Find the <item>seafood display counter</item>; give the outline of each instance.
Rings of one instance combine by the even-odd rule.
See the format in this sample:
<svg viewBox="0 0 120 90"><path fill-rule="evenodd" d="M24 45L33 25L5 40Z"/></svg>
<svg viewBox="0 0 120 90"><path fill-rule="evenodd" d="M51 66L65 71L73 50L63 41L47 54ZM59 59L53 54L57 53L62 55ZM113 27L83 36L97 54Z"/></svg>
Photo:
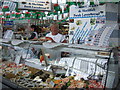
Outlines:
<svg viewBox="0 0 120 90"><path fill-rule="evenodd" d="M118 75L118 49L109 47L109 48L93 46L80 45L76 44L56 43L39 42L29 41L25 41L21 43L12 45L11 41L8 42L1 42L1 45L2 49L0 50L3 53L2 58L3 61L1 62L0 67L2 70L1 74L4 79L2 80L8 80L16 85L16 88L32 89L43 88L60 88L64 89L73 88L81 88L85 89L92 88L103 88L101 89L108 88L114 88L117 86L119 78ZM11 86L13 85L8 84Z"/></svg>
<svg viewBox="0 0 120 90"><path fill-rule="evenodd" d="M32 89L39 88L65 88L63 89L72 88L94 88L92 87L97 88L103 88L103 86L100 81L94 80L85 80L82 78L79 80L75 80L75 76L65 76L65 74L56 74L55 77L52 73L42 70L38 70L34 68L29 67L22 64L17 66L15 63L10 63L10 62L5 64L5 63L4 61L2 65L3 73L2 72L3 78L3 83L4 83L10 87L15 88L31 89L32 87Z"/></svg>
<svg viewBox="0 0 120 90"><path fill-rule="evenodd" d="M17 65L15 63L6 61L4 62L2 62L2 64L1 68L3 69L2 73L3 79L3 83L8 84L8 86L11 86L9 87L13 86L13 88L18 88L22 87L20 88L25 88L25 89L34 87L35 88L42 88L42 86L46 87L48 85L44 85L46 84L45 81L49 78L51 77L52 79L53 75L49 72L45 72L47 71L40 70L30 67L27 66L23 64ZM41 82L44 82L43 85ZM41 85L39 84L41 83ZM13 83L10 83L11 82Z"/></svg>

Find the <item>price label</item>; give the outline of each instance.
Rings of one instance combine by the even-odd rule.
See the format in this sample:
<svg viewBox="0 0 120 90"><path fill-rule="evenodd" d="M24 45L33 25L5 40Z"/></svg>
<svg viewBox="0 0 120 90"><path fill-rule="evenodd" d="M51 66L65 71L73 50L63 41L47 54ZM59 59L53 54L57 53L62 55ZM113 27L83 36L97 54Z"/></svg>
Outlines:
<svg viewBox="0 0 120 90"><path fill-rule="evenodd" d="M53 88L55 84L52 80L49 84L50 84Z"/></svg>
<svg viewBox="0 0 120 90"><path fill-rule="evenodd" d="M15 59L15 63L18 64L19 64L21 59L21 55L17 55Z"/></svg>

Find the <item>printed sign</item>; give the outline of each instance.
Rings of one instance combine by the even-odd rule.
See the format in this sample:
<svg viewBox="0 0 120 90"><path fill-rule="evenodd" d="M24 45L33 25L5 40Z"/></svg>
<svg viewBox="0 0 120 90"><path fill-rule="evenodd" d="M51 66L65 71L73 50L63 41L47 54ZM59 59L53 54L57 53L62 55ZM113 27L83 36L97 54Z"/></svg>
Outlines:
<svg viewBox="0 0 120 90"><path fill-rule="evenodd" d="M102 27L105 23L106 19L105 14L105 7L106 7L105 5L93 7L86 7L80 8L76 6L72 5L70 8L70 14L69 12L70 16L69 19L70 23L69 28L69 43L84 43L86 38L87 37L88 37L91 32L95 30L97 30Z"/></svg>
<svg viewBox="0 0 120 90"><path fill-rule="evenodd" d="M51 10L51 4L50 0L26 0L28 1L24 0L22 0L18 3L18 7L19 9L23 9L36 10Z"/></svg>
<svg viewBox="0 0 120 90"><path fill-rule="evenodd" d="M4 35L3 38L6 39L12 39L13 33L13 31L11 30L7 30Z"/></svg>
<svg viewBox="0 0 120 90"><path fill-rule="evenodd" d="M4 25L13 25L14 24L13 21L4 21Z"/></svg>

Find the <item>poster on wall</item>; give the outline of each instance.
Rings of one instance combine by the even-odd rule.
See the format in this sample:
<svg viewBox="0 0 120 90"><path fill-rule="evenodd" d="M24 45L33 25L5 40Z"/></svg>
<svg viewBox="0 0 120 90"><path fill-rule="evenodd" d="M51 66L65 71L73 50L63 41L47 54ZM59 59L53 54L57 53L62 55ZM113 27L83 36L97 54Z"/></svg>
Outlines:
<svg viewBox="0 0 120 90"><path fill-rule="evenodd" d="M106 21L105 10L105 5L93 7L86 7L80 8L76 6L72 5L70 8L70 12L69 15L70 13L69 22L70 22L69 29L69 43L85 43L87 38L88 37L93 38L92 41L94 38L95 34L99 28L101 28L104 24L105 26ZM95 33L92 33L93 32ZM91 44L91 41L90 42Z"/></svg>
<svg viewBox="0 0 120 90"><path fill-rule="evenodd" d="M35 10L49 10L47 11L51 10L51 4L50 0L20 0L20 2L18 4L18 8L21 9Z"/></svg>
<svg viewBox="0 0 120 90"><path fill-rule="evenodd" d="M3 4L2 8L5 8L3 7L8 6L10 12L11 11L15 11L15 9L17 6L18 5L14 2L8 1L4 1Z"/></svg>

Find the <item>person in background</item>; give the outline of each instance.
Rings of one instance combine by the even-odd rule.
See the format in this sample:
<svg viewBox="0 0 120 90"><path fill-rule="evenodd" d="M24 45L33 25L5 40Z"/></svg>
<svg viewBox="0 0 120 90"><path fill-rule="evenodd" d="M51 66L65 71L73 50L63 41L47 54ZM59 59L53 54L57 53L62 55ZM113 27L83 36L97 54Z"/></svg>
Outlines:
<svg viewBox="0 0 120 90"><path fill-rule="evenodd" d="M31 36L27 39L29 40L36 39L38 38L38 35L36 31L37 30L37 26L35 25L31 25L31 29L30 29L32 33L31 32Z"/></svg>
<svg viewBox="0 0 120 90"><path fill-rule="evenodd" d="M38 33L38 38L44 36L42 35L43 33L43 28L41 26L37 26L36 29L37 35Z"/></svg>
<svg viewBox="0 0 120 90"><path fill-rule="evenodd" d="M49 41L57 43L61 43L59 42L63 43L66 43L65 36L59 33L59 25L56 23L52 23L54 24L50 25L50 34L49 32L46 36L46 40Z"/></svg>

